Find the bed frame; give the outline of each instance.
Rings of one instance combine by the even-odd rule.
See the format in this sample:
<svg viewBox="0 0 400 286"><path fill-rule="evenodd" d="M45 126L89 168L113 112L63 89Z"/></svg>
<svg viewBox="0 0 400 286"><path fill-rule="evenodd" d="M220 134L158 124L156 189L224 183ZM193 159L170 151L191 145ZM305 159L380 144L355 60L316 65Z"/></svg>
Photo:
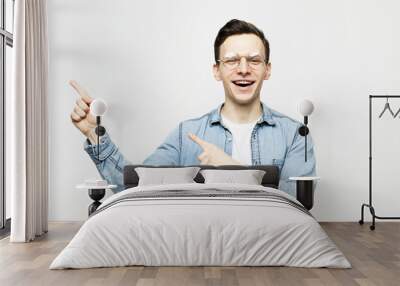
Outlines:
<svg viewBox="0 0 400 286"><path fill-rule="evenodd" d="M235 170L254 169L267 171L262 180L262 186L270 187L278 189L279 181L279 168L274 165L257 165L251 166L229 165L222 166L200 165L196 165L196 167L200 167L202 169L210 169L231 170ZM162 165L158 166L148 165L126 165L124 168L123 180L125 189L134 187L138 186L139 178L135 170L133 170L137 167L158 168L166 167L171 168L182 167L184 166L170 166ZM309 188L304 188L304 185L297 183L297 200L303 204L305 208L309 210L313 207L314 195L314 191L311 184ZM199 171L194 180L198 183L204 183L204 179Z"/></svg>

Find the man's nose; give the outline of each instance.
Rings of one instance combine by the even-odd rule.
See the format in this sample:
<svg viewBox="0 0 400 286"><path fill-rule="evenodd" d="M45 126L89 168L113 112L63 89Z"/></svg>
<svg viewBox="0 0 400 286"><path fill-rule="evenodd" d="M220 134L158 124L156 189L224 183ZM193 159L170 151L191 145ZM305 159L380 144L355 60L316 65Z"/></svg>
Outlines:
<svg viewBox="0 0 400 286"><path fill-rule="evenodd" d="M238 69L239 71L239 73L243 74L247 74L249 71L249 67L247 61L243 56L240 61Z"/></svg>

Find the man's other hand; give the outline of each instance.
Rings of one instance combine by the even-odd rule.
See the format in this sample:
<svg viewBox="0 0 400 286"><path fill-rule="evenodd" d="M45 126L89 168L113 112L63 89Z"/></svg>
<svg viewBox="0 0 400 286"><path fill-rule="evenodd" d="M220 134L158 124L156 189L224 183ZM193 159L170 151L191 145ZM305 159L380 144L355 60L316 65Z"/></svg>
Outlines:
<svg viewBox="0 0 400 286"><path fill-rule="evenodd" d="M85 89L83 89L75 80L70 80L69 83L74 89L78 94L79 96L75 103L74 108L70 116L72 123L80 130L82 134L89 138L92 143L95 143L96 137L94 130L96 126L96 120L94 116L90 112L90 105L93 100L88 94Z"/></svg>
<svg viewBox="0 0 400 286"><path fill-rule="evenodd" d="M235 160L218 147L213 144L203 140L189 132L188 137L202 148L203 152L198 156L198 160L200 161L200 165L239 165L241 163Z"/></svg>

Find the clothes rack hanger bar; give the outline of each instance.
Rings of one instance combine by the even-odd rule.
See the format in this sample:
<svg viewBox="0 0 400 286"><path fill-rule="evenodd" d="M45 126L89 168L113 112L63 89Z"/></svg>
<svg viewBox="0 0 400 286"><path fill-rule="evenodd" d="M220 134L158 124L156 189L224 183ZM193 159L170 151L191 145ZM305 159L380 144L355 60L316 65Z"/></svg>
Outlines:
<svg viewBox="0 0 400 286"><path fill-rule="evenodd" d="M369 95L370 98L400 98L400 95Z"/></svg>

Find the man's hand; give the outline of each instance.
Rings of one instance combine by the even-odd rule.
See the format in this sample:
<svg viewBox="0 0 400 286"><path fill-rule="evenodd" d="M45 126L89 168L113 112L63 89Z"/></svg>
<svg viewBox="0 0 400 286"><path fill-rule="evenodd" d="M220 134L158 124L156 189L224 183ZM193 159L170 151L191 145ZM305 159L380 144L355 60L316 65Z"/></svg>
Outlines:
<svg viewBox="0 0 400 286"><path fill-rule="evenodd" d="M96 121L95 117L91 114L89 109L90 105L93 100L83 88L75 81L71 80L69 83L75 90L79 94L79 98L77 99L73 110L70 116L72 121L76 128L77 128L88 138L89 138L92 143L95 143L97 138L94 132L94 128L96 127Z"/></svg>
<svg viewBox="0 0 400 286"><path fill-rule="evenodd" d="M195 135L189 132L188 137L196 143L202 148L203 152L198 157L199 160L201 165L240 165L240 162L236 161L222 150L213 144L210 143L201 139Z"/></svg>

